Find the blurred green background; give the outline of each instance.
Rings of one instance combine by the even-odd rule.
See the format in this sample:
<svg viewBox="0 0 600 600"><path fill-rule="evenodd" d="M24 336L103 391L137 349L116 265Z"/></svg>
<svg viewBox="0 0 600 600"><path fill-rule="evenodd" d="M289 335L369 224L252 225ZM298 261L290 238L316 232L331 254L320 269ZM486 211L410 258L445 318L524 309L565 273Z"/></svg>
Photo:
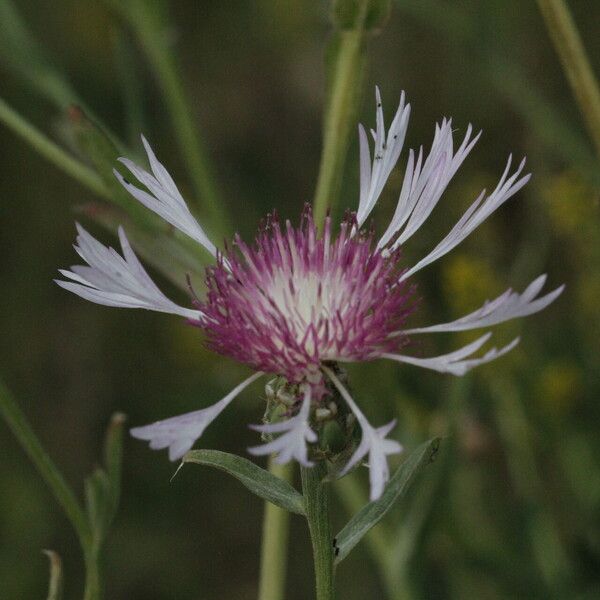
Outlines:
<svg viewBox="0 0 600 600"><path fill-rule="evenodd" d="M406 147L431 144L435 120L452 115L460 138L469 121L485 132L431 218L405 250L409 264L435 245L481 188L495 185L509 153L527 155L533 181L455 251L417 276L422 305L419 323L442 322L469 312L510 286L520 290L540 272L549 272L549 285L568 284L565 293L544 313L497 328L497 344L523 334L518 350L460 380L383 362L350 369L355 396L375 423L398 416L396 436L409 450L431 435L448 435L437 460L410 494L338 570L339 598L507 599L600 598L600 445L599 426L600 248L598 175L594 152L535 3L512 0L398 0L382 33L372 39L360 119L370 126L374 120L373 85L380 85L389 116L404 88L413 107ZM67 478L77 487L98 459L104 429L112 412L120 409L137 425L211 404L248 371L205 350L200 333L172 316L100 307L83 301L52 284L58 268L74 264L75 217L108 243L115 240L76 208L99 199L44 160L2 125L0 129L1 373ZM232 232L251 238L261 217L275 206L286 218L298 219L302 203L312 198L319 160L325 83L324 56L331 31L325 2L172 1L170 37L195 119L213 162ZM127 439L122 504L106 547L107 598L135 600L255 599L263 505L235 481L218 472L190 465L170 484L174 467L164 454ZM139 132L144 131L188 198L193 196L156 81L128 26L102 2L66 0L50 3L19 1L19 14L56 71L63 74L87 106L139 156ZM54 548L64 559L67 598L81 597L82 565L77 541L63 514L4 424L0 422L0 598L45 598L48 568L41 548ZM1 96L51 137L68 146L67 106L43 93L47 72L28 73L10 43L17 25L5 19L0 24ZM206 431L200 446L243 454L256 439L246 426L262 416L261 386L256 386ZM292 517L288 599L311 598L313 585L310 549L304 521ZM596 72L600 72L600 2L572 0L570 5ZM366 489L363 472L339 482L334 518L341 525ZM353 133L340 210L358 206L358 143ZM380 232L393 210L401 182L400 168L392 177L374 218ZM452 349L474 335L455 334L423 340L425 353ZM163 289L184 303L184 295L158 274Z"/></svg>

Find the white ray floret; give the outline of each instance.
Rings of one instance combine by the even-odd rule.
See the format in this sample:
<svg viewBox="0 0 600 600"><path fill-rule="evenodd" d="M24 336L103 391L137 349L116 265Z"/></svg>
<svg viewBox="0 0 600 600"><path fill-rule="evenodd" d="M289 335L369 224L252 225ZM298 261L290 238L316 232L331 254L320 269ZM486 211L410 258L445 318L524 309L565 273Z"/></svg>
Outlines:
<svg viewBox="0 0 600 600"><path fill-rule="evenodd" d="M76 224L78 235L75 250L89 266L72 266L70 270L62 270L58 272L71 281L55 280L58 285L87 300L103 305L116 307L139 308L174 314L196 320L203 316L200 311L179 306L167 298L151 279L134 253L122 227L118 231L123 257L114 249L103 245L90 234L81 225Z"/></svg>
<svg viewBox="0 0 600 600"><path fill-rule="evenodd" d="M395 212L389 225L378 243L378 248L383 248L404 228L393 244L393 250L409 239L422 225L434 209L451 180L480 137L481 131L471 140L473 129L469 123L464 139L455 154L453 146L452 121L444 119L440 125L436 125L433 143L429 154L423 165L423 148L421 147L415 165L414 152L410 151L402 188Z"/></svg>
<svg viewBox="0 0 600 600"><path fill-rule="evenodd" d="M346 474L368 454L369 458L370 494L370 500L375 500L380 497L389 478L389 468L386 456L399 453L403 450L401 445L394 440L385 439L396 424L395 420L379 428L372 427L339 379L330 368L323 366L323 370L331 380L342 396L354 414L361 428L361 442L351 458L342 471L341 475Z"/></svg>
<svg viewBox="0 0 600 600"><path fill-rule="evenodd" d="M553 302L564 290L564 285L543 296L536 299L548 276L543 274L530 283L523 293L519 294L509 289L492 301L486 301L483 306L475 311L452 322L420 328L404 330L397 335L442 332L456 332L491 326L513 319L530 315L541 311Z"/></svg>
<svg viewBox="0 0 600 600"><path fill-rule="evenodd" d="M374 154L372 162L367 134L363 126L359 124L360 158L360 193L357 219L358 227L362 226L375 205L391 172L395 166L401 153L408 125L410 113L410 104L405 104L405 95L402 91L398 109L386 135L383 112L379 88L376 88L376 100L377 104L376 119L376 131L371 130L374 140Z"/></svg>
<svg viewBox="0 0 600 600"><path fill-rule="evenodd" d="M228 394L218 402L209 407L167 419L145 426L133 428L129 431L133 437L150 442L149 447L155 450L169 448L169 459L174 461L182 457L201 436L206 428L231 402L237 396L248 386L262 375L262 372L256 372L241 383Z"/></svg>
<svg viewBox="0 0 600 600"><path fill-rule="evenodd" d="M446 237L429 254L401 276L400 281L404 280L431 263L437 260L455 248L497 209L524 186L530 180L530 173L518 179L525 165L525 159L523 159L515 173L507 179L512 161L512 156L510 156L503 174L494 191L486 199L484 190L468 209Z"/></svg>
<svg viewBox="0 0 600 600"><path fill-rule="evenodd" d="M165 167L159 162L145 137L141 137L146 151L152 172L151 174L138 166L132 161L126 158L119 158L120 162L147 188L148 192L141 189L130 183L115 168L114 175L130 194L149 209L159 215L166 221L199 243L215 257L217 253L216 248L203 229L191 213L175 183Z"/></svg>
<svg viewBox="0 0 600 600"><path fill-rule="evenodd" d="M490 362L502 356L512 350L519 342L520 338L516 338L507 345L500 349L493 347L483 356L478 358L467 358L479 350L491 337L491 333L488 332L473 342L453 352L435 357L429 358L421 358L403 355L388 353L382 355L382 357L424 368L430 369L442 373L449 373L458 376L463 376L473 368Z"/></svg>
<svg viewBox="0 0 600 600"><path fill-rule="evenodd" d="M318 435L310 428L309 421L311 402L311 387L307 384L304 388L304 396L300 410L294 417L279 423L259 425L252 425L251 428L259 432L272 434L277 433L282 434L272 441L265 444L249 448L249 452L254 455L265 455L276 454L275 462L284 464L294 459L305 467L313 466L312 462L308 460L307 450L307 443L315 443Z"/></svg>

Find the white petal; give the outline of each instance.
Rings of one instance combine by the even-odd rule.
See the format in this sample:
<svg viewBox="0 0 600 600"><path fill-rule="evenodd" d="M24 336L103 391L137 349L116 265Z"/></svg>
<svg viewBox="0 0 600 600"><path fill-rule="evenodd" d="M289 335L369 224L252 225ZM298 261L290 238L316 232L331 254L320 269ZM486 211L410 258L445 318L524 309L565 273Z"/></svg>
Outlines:
<svg viewBox="0 0 600 600"><path fill-rule="evenodd" d="M462 331L491 326L516 318L527 316L543 310L559 296L564 289L564 285L539 298L533 299L541 291L547 275L541 275L532 282L521 295L509 289L492 301L486 301L483 306L475 311L452 322L401 331L405 334L411 334L441 332L451 332Z"/></svg>
<svg viewBox="0 0 600 600"><path fill-rule="evenodd" d="M370 152L368 138L363 127L359 125L360 161L360 194L357 215L358 227L362 226L374 207L392 170L398 161L405 139L410 113L410 104L405 104L405 94L402 92L398 108L386 136L382 106L379 89L376 87L376 100L377 104L376 117L376 130L373 134L375 143L372 163Z"/></svg>
<svg viewBox="0 0 600 600"><path fill-rule="evenodd" d="M332 370L324 366L322 368L334 384L356 417L362 432L362 436L360 444L340 474L342 475L348 472L369 453L370 485L370 499L375 500L380 497L389 478L389 469L386 456L402 452L402 447L397 441L384 439L396 424L395 420L379 428L372 427L349 393Z"/></svg>
<svg viewBox="0 0 600 600"><path fill-rule="evenodd" d="M430 358L420 358L395 354L383 354L382 356L396 361L410 364L444 373L450 373L457 376L463 376L470 370L475 367L488 363L504 355L514 348L519 342L519 338L515 338L512 342L499 350L495 347L489 350L483 357L471 359L466 359L478 350L487 342L492 333L488 333L464 347L448 354Z"/></svg>
<svg viewBox="0 0 600 600"><path fill-rule="evenodd" d="M199 243L216 258L216 248L189 210L175 183L164 166L159 162L146 139L142 135L142 139L151 167L153 175L141 168L127 158L119 158L120 162L147 188L148 192L138 188L126 180L117 170L113 171L115 176L130 194L145 206L160 216L166 221Z"/></svg>
<svg viewBox="0 0 600 600"><path fill-rule="evenodd" d="M525 166L525 160L523 160L515 173L507 180L512 158L510 156L504 172L494 191L486 199L484 191L467 210L458 222L444 239L424 258L400 277L401 282L421 269L448 253L463 241L467 237L499 207L522 188L531 179L529 174L517 179Z"/></svg>
<svg viewBox="0 0 600 600"><path fill-rule="evenodd" d="M257 372L242 382L221 400L209 407L167 419L145 426L133 428L129 431L134 438L149 441L150 448L155 449L169 448L169 458L173 461L182 457L203 433L206 427L227 407L230 402L249 385L262 375L262 372Z"/></svg>
<svg viewBox="0 0 600 600"><path fill-rule="evenodd" d="M382 248L404 228L391 248L396 248L410 238L422 225L436 206L452 178L479 138L481 132L471 140L472 126L468 126L463 142L454 154L453 150L452 121L444 119L440 125L436 125L434 140L429 154L421 169L422 148L416 166L414 163L412 150L406 169L403 185L394 216L378 244L378 248Z"/></svg>
<svg viewBox="0 0 600 600"><path fill-rule="evenodd" d="M101 305L130 308L140 308L179 315L194 320L202 318L202 312L179 306L167 298L154 283L144 269L131 247L123 229L119 227L118 233L123 253L123 257L110 247L106 247L94 238L81 226L77 224L78 233L76 251L89 266L73 266L70 271L60 269L60 273L71 281L54 280L59 286L78 295L83 298Z"/></svg>
<svg viewBox="0 0 600 600"><path fill-rule="evenodd" d="M307 385L304 389L304 398L298 414L287 420L280 423L251 426L253 430L269 433L282 433L277 438L266 444L248 448L248 452L254 455L264 455L277 454L275 461L281 464L287 463L292 459L307 467L312 466L312 462L308 460L308 454L307 443L313 443L317 441L317 435L310 427L309 418L311 403L311 387Z"/></svg>

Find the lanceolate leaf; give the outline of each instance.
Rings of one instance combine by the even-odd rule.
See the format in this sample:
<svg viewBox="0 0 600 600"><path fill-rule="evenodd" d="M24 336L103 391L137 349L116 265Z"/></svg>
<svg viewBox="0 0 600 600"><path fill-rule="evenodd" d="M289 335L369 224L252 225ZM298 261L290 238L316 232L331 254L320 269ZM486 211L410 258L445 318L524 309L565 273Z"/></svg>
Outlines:
<svg viewBox="0 0 600 600"><path fill-rule="evenodd" d="M214 450L192 450L185 455L182 460L183 463L194 463L217 468L235 477L248 489L259 497L293 513L305 515L303 496L285 481L275 476L246 459L232 454Z"/></svg>
<svg viewBox="0 0 600 600"><path fill-rule="evenodd" d="M110 481L106 472L102 468L97 468L85 481L85 488L86 508L93 533L94 539L97 543L104 539L109 525L111 509L111 499Z"/></svg>
<svg viewBox="0 0 600 600"><path fill-rule="evenodd" d="M390 479L381 497L377 500L367 504L349 521L336 538L336 563L341 562L369 530L378 523L393 505L398 500L404 495L422 469L432 462L439 447L440 438L435 438L423 444L409 456Z"/></svg>

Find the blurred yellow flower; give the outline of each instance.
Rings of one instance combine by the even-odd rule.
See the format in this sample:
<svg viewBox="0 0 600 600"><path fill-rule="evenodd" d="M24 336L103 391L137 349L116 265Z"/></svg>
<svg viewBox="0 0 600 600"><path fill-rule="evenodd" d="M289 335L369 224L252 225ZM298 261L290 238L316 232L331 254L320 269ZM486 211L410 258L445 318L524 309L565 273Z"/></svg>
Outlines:
<svg viewBox="0 0 600 600"><path fill-rule="evenodd" d="M487 299L493 297L502 290L502 286L489 263L476 257L464 254L460 254L450 258L442 273L443 281L444 297L448 299L450 311L454 314L460 314L471 311Z"/></svg>
<svg viewBox="0 0 600 600"><path fill-rule="evenodd" d="M595 227L599 213L598 194L590 187L575 173L571 171L566 171L547 179L543 187L542 192L547 204L550 217L556 230L563 235L571 237L580 246L592 232Z"/></svg>
<svg viewBox="0 0 600 600"><path fill-rule="evenodd" d="M583 369L573 361L564 360L550 362L542 369L537 385L536 399L541 409L550 416L561 417L568 413L579 400L583 391Z"/></svg>

